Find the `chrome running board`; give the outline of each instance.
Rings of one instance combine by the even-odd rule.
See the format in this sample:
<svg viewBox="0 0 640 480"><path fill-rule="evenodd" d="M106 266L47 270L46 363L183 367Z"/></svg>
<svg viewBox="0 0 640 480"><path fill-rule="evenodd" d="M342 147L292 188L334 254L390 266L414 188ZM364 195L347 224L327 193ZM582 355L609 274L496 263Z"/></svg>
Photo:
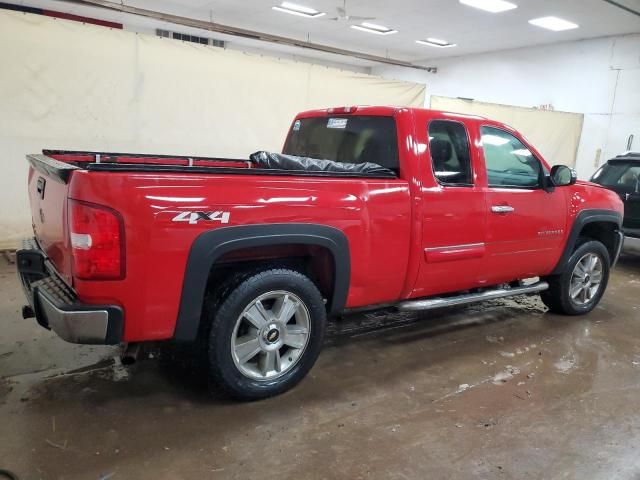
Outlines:
<svg viewBox="0 0 640 480"><path fill-rule="evenodd" d="M524 294L536 294L549 288L548 282L540 281L533 284L525 286L506 288L497 288L480 292L448 297L435 297L405 301L397 305L398 309L402 311L414 311L427 310L466 304Z"/></svg>

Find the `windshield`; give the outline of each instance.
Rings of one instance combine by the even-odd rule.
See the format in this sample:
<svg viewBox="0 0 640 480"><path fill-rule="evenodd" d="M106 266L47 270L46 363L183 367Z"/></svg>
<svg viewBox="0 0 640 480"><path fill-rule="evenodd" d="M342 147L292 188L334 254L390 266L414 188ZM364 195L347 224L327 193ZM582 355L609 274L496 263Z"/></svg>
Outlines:
<svg viewBox="0 0 640 480"><path fill-rule="evenodd" d="M348 163L359 163L370 162L378 164L397 173L399 169L397 139L395 121L393 117L375 116L348 116L315 117L299 119L294 122L283 150L284 154L336 161Z"/></svg>
<svg viewBox="0 0 640 480"><path fill-rule="evenodd" d="M599 170L595 173L591 180L596 183L613 189L621 193L640 193L640 162L620 162L616 161L607 163Z"/></svg>

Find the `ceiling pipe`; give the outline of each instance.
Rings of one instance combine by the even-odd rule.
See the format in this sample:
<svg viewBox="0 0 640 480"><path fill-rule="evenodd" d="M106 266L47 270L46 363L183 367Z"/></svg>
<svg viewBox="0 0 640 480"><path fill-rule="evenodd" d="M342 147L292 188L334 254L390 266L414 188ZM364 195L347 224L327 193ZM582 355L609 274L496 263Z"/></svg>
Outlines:
<svg viewBox="0 0 640 480"><path fill-rule="evenodd" d="M640 16L640 11L638 11L630 7L624 5L616 1L612 0L604 0L605 2L610 4L614 6L637 16Z"/></svg>
<svg viewBox="0 0 640 480"><path fill-rule="evenodd" d="M302 41L291 38L259 32L221 24L209 21L201 20L165 13L130 6L105 0L58 0L98 7L125 13L141 16L184 26L206 30L223 34L283 45L318 51L326 53L352 57L373 62L422 70L433 73L437 73L437 67L419 65L408 62L350 50L337 48L312 42Z"/></svg>

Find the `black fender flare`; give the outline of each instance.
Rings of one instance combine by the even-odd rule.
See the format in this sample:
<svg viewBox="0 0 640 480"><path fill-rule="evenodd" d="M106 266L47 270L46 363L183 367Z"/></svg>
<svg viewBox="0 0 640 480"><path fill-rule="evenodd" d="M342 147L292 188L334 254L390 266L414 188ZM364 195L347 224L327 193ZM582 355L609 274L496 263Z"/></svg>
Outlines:
<svg viewBox="0 0 640 480"><path fill-rule="evenodd" d="M602 209L587 209L578 213L573 224L562 254L551 275L557 275L562 273L564 268L575 248L580 233L585 226L591 223L607 223L614 224L617 230L621 229L622 217L617 211ZM615 261L612 257L611 262ZM615 249L618 250L618 245Z"/></svg>
<svg viewBox="0 0 640 480"><path fill-rule="evenodd" d="M260 224L224 227L201 233L193 242L187 260L177 320L173 339L180 341L194 341L198 333L207 282L212 268L217 259L228 253L239 249L288 244L299 244L320 246L328 249L333 256L335 277L332 297L328 306L328 314L334 315L342 311L346 303L350 282L350 254L348 240L344 233L336 228L324 225L300 223L289 223L285 224Z"/></svg>

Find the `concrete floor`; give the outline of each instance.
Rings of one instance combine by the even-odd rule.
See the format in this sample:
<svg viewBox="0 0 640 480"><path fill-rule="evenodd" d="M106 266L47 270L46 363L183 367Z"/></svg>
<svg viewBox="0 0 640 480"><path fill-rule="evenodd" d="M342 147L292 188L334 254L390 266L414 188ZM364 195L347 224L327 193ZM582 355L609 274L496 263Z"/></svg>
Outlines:
<svg viewBox="0 0 640 480"><path fill-rule="evenodd" d="M310 376L291 392L269 400L247 404L237 404L211 397L184 355L166 348L150 352L153 357L126 369L113 360L115 349L69 345L18 314L23 298L11 264L0 263L0 467L14 471L23 479L281 479L504 479L621 479L640 478L640 257L624 257L613 274L607 294L598 308L587 317L569 318L547 314L537 297L499 301L424 315L359 314L332 325L327 344Z"/></svg>

